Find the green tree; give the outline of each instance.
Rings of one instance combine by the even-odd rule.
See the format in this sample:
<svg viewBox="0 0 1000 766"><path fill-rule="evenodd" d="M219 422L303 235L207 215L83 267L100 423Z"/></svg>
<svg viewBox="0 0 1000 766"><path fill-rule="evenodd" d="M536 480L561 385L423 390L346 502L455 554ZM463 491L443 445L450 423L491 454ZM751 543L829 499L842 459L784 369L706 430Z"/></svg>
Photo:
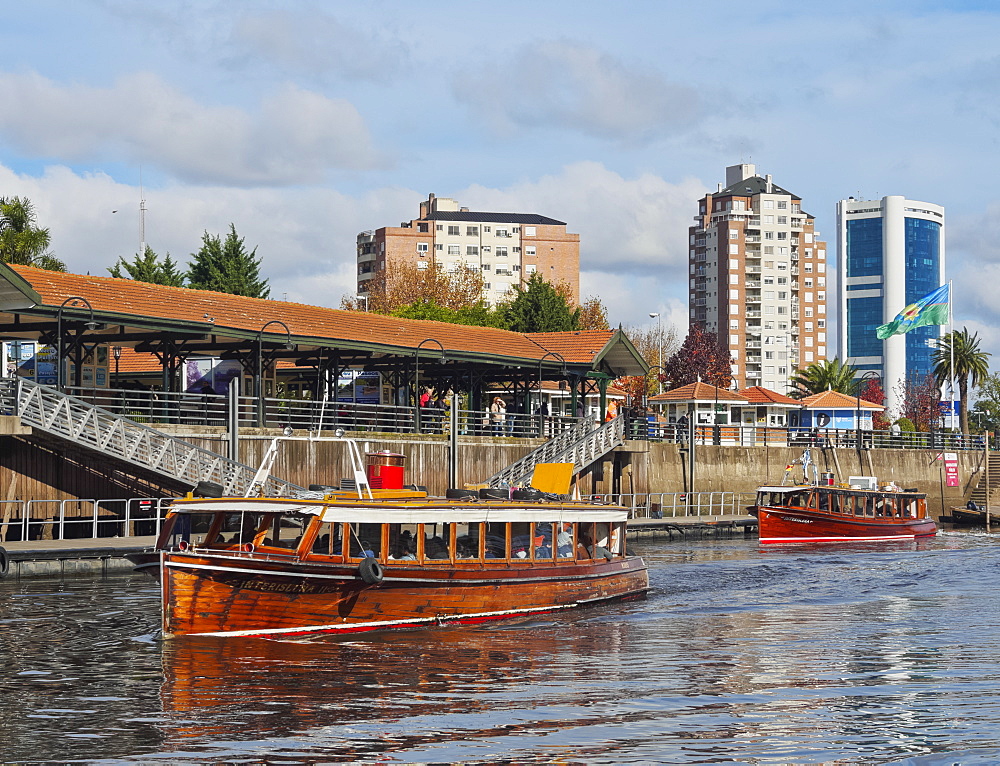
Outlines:
<svg viewBox="0 0 1000 766"><path fill-rule="evenodd" d="M699 381L721 388L728 388L732 382L732 361L728 346L718 335L706 331L698 325L693 325L678 351L669 357L664 367L664 375L674 388Z"/></svg>
<svg viewBox="0 0 1000 766"><path fill-rule="evenodd" d="M428 299L400 306L390 312L390 315L402 318L439 321L455 324L483 326L497 326L499 319L494 311L487 306L484 301L480 301L473 305L454 308L439 305L435 301Z"/></svg>
<svg viewBox="0 0 1000 766"><path fill-rule="evenodd" d="M793 398L801 399L814 394L829 390L835 391L852 396L856 395L857 383L855 379L856 368L848 364L842 363L839 358L813 363L804 368L799 368L791 379L793 390L789 395Z"/></svg>
<svg viewBox="0 0 1000 766"><path fill-rule="evenodd" d="M235 227L231 222L229 233L224 241L218 236L204 231L201 250L193 254L186 276L190 288L199 289L257 298L268 298L270 294L268 280L260 278L260 259L256 257L256 247L249 254L245 248L243 238L238 236Z"/></svg>
<svg viewBox="0 0 1000 766"><path fill-rule="evenodd" d="M501 326L511 331L527 333L534 332L547 332L572 331L580 328L580 307L572 307L563 294L537 272L532 274L526 283L514 285L514 297L508 302L497 308L501 318Z"/></svg>
<svg viewBox="0 0 1000 766"><path fill-rule="evenodd" d="M48 251L51 239L49 228L38 228L32 204L28 199L14 196L10 198L0 197L0 261L12 264L32 266L54 271L66 272L66 265Z"/></svg>
<svg viewBox="0 0 1000 766"><path fill-rule="evenodd" d="M123 257L119 257L118 263L108 269L112 277L162 285L180 287L185 287L185 275L180 271L168 252L162 261L148 244L142 257L137 254L131 262L127 262Z"/></svg>
<svg viewBox="0 0 1000 766"><path fill-rule="evenodd" d="M976 416L979 429L995 432L1000 432L1000 373L991 373L981 380L976 390L977 398L974 404L974 410L972 414Z"/></svg>
<svg viewBox="0 0 1000 766"><path fill-rule="evenodd" d="M970 334L966 328L948 333L938 341L932 353L932 359L935 364L934 373L938 386L942 389L953 380L957 383L960 402L960 433L968 433L968 392L970 381L973 387L978 386L989 374L989 365L988 360L991 354L981 350L977 332Z"/></svg>

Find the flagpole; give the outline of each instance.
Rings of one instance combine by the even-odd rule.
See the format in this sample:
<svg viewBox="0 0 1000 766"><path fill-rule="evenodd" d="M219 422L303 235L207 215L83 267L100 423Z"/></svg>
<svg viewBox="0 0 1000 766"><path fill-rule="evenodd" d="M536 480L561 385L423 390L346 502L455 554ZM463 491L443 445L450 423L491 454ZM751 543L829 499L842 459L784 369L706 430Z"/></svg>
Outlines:
<svg viewBox="0 0 1000 766"><path fill-rule="evenodd" d="M951 411L952 419L954 415L955 378L954 357L954 343L955 341L953 315L953 280L949 280L949 289L948 293L949 301L949 323L951 336L949 345L950 355L950 399L949 407Z"/></svg>

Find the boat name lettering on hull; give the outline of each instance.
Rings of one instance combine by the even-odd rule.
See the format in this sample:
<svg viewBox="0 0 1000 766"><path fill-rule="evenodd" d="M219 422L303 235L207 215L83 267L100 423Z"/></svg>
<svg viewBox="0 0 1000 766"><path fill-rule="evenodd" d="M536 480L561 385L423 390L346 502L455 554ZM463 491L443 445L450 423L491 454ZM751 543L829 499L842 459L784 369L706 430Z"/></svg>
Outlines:
<svg viewBox="0 0 1000 766"><path fill-rule="evenodd" d="M812 520L785 516L779 517L784 521L788 521L792 522L805 524L809 524L813 523Z"/></svg>
<svg viewBox="0 0 1000 766"><path fill-rule="evenodd" d="M308 583L293 583L248 579L240 582L236 587L240 589L282 593L299 593L308 594L329 593L338 590L337 586Z"/></svg>

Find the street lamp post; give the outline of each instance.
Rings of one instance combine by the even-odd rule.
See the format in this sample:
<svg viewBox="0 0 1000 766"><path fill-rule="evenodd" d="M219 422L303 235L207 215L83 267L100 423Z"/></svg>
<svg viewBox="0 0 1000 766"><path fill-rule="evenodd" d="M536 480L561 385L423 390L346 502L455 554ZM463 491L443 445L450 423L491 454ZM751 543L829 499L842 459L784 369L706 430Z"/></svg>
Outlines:
<svg viewBox="0 0 1000 766"><path fill-rule="evenodd" d="M662 338L663 340L662 332L661 321L659 312L650 312L648 317L657 319L657 331L658 351L657 366L661 366L663 361L662 354ZM658 393L662 393L662 381L658 388Z"/></svg>
<svg viewBox="0 0 1000 766"><path fill-rule="evenodd" d="M419 352L425 343L435 343L439 346L441 353L441 362L446 361L445 353L445 349L439 341L433 338L426 338L417 345L415 352L415 374L414 378L415 398L415 409L416 413L415 422L415 431L417 434L421 433L421 410L420 401L421 397L420 386Z"/></svg>
<svg viewBox="0 0 1000 766"><path fill-rule="evenodd" d="M561 376L565 377L567 373L566 368L566 362L563 356L559 353L549 351L539 359L538 383L539 393L538 415L539 413L538 437L544 438L544 424L545 420L541 410L543 401L542 380L542 366L544 361L549 357L556 357L562 364Z"/></svg>
<svg viewBox="0 0 1000 766"><path fill-rule="evenodd" d="M95 320L93 307L88 300L80 296L70 296L63 301L60 305L57 314L57 333L56 356L56 379L57 389L61 391L64 386L63 363L63 312L66 306L71 302L82 301L87 307L90 314L90 320L85 323L85 327L90 330L97 329L98 324ZM80 360L78 360L77 368L78 374L80 369Z"/></svg>
<svg viewBox="0 0 1000 766"><path fill-rule="evenodd" d="M861 426L861 395L864 389L867 380L876 379L880 377L879 373L875 371L868 371L858 381L856 392L856 416L857 438L857 447L859 454L863 447L862 443Z"/></svg>
<svg viewBox="0 0 1000 766"><path fill-rule="evenodd" d="M257 362L256 390L257 398L257 408L256 417L257 427L264 427L264 393L263 376L264 372L263 359L263 333L270 325L275 324L279 325L286 331L286 349L290 350L294 347L291 341L290 330L286 323L280 320L270 320L261 327L257 334L257 343L258 347Z"/></svg>

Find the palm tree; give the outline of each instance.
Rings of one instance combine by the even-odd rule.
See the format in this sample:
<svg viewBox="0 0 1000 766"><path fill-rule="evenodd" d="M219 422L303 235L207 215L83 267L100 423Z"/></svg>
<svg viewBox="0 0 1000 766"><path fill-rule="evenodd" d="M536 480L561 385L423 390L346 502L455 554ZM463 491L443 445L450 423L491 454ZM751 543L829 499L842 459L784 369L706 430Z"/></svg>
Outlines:
<svg viewBox="0 0 1000 766"><path fill-rule="evenodd" d="M49 252L50 233L48 228L40 228L35 225L35 214L30 200L18 197L6 198L0 197L0 261L12 264L33 266L54 271L66 271L65 264Z"/></svg>
<svg viewBox="0 0 1000 766"><path fill-rule="evenodd" d="M856 394L857 382L855 378L857 368L843 363L838 359L812 363L804 368L800 368L790 380L794 388L789 395L794 398L801 399L813 394L831 390L852 396Z"/></svg>
<svg viewBox="0 0 1000 766"><path fill-rule="evenodd" d="M938 386L942 388L953 379L957 383L960 400L959 409L959 425L961 433L968 433L968 392L970 381L973 388L985 381L989 373L988 359L991 353L980 350L977 332L970 334L966 328L948 333L936 343L932 358L935 364L934 373Z"/></svg>

